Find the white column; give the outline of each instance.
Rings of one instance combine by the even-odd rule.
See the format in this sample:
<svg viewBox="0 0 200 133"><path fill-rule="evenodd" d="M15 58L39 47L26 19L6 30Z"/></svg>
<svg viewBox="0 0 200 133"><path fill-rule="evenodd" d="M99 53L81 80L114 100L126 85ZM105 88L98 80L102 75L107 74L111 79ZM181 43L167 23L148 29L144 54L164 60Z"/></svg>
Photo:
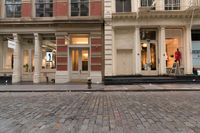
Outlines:
<svg viewBox="0 0 200 133"><path fill-rule="evenodd" d="M33 52L32 54L32 49L30 49L28 50L29 54L28 52L29 58L29 63L28 61L29 66L28 64L29 68L28 69L31 73L32 71L32 56Z"/></svg>
<svg viewBox="0 0 200 133"><path fill-rule="evenodd" d="M141 28L137 27L135 29L135 43L134 47L135 51L135 74L137 75L141 74L141 51L140 36L140 29Z"/></svg>
<svg viewBox="0 0 200 133"><path fill-rule="evenodd" d="M21 55L20 57L21 53L21 48L19 40L19 38L18 34L15 33L13 34L14 40L16 44L14 51L14 57L13 72L12 79L12 83L17 83L21 81L21 57L20 59Z"/></svg>
<svg viewBox="0 0 200 133"><path fill-rule="evenodd" d="M184 65L185 63L184 69L184 73L187 74L192 74L192 49L191 34L191 29L190 25L188 25L186 26L185 35L186 40L185 42L184 49L185 57L182 53L182 58L185 58L185 62Z"/></svg>
<svg viewBox="0 0 200 133"><path fill-rule="evenodd" d="M165 36L165 27L161 27L160 30L160 36L159 51L159 74L162 75L166 74L166 51Z"/></svg>
<svg viewBox="0 0 200 133"><path fill-rule="evenodd" d="M34 33L35 44L34 53L35 51L34 58L34 68L35 66L34 70L33 83L39 83L40 82L40 78L41 64L41 59L40 61L41 57L40 59L41 55L41 51L40 53L41 49L40 42L40 38L38 33Z"/></svg>

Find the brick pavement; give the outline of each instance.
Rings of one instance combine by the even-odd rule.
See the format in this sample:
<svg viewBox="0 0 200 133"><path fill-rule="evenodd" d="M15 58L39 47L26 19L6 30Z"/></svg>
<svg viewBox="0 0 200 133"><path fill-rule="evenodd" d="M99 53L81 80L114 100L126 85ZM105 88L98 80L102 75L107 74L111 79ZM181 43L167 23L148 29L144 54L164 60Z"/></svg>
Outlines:
<svg viewBox="0 0 200 133"><path fill-rule="evenodd" d="M88 93L80 92L68 92L66 93L0 93L0 133L200 133L200 92L127 92L109 92L105 93L99 92Z"/></svg>

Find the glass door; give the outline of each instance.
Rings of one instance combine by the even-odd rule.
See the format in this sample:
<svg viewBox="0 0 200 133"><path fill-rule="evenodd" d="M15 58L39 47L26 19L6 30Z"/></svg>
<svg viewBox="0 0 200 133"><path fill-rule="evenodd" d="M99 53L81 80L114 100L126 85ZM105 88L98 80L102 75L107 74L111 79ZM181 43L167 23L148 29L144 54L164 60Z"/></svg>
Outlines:
<svg viewBox="0 0 200 133"><path fill-rule="evenodd" d="M22 75L23 73L22 77L22 81L33 81L33 77L34 65L34 50L32 49L24 49L22 54L23 54L22 58L23 57Z"/></svg>
<svg viewBox="0 0 200 133"><path fill-rule="evenodd" d="M74 80L79 80L86 81L89 75L89 50L87 47L86 49L80 48L72 48L70 53L71 59L70 57L71 61L70 60L71 64L71 79Z"/></svg>
<svg viewBox="0 0 200 133"><path fill-rule="evenodd" d="M141 66L142 74L147 75L154 75L158 74L158 72L157 69L158 71L157 64L158 64L157 59L157 46L155 41L141 41Z"/></svg>

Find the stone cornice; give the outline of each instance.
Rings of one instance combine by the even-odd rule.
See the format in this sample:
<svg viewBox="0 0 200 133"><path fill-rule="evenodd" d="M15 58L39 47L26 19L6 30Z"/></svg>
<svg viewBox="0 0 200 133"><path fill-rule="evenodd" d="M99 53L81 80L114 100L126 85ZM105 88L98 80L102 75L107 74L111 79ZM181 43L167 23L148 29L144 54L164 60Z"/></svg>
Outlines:
<svg viewBox="0 0 200 133"><path fill-rule="evenodd" d="M191 18L192 16L192 14L193 10L176 11L164 11L148 10L142 10L138 12L121 13L114 13L113 12L112 17L114 20L123 19L137 19L148 18L152 19L157 18L166 18L164 19L171 18ZM194 18L200 18L200 10L198 9L196 9L194 13Z"/></svg>

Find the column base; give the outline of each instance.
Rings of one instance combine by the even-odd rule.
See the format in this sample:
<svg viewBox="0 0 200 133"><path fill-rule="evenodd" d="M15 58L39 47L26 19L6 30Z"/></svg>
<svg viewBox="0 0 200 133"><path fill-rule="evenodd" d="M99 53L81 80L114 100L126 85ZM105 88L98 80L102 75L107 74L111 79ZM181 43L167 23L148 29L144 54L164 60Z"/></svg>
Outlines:
<svg viewBox="0 0 200 133"><path fill-rule="evenodd" d="M40 83L40 75L36 74L34 74L33 79L33 83L37 83L35 84Z"/></svg>
<svg viewBox="0 0 200 133"><path fill-rule="evenodd" d="M19 83L21 80L20 76L18 75L13 74L12 77L12 83Z"/></svg>
<svg viewBox="0 0 200 133"><path fill-rule="evenodd" d="M69 72L67 71L56 71L55 79L55 83L66 83L70 81L69 76Z"/></svg>
<svg viewBox="0 0 200 133"><path fill-rule="evenodd" d="M91 73L90 71L90 76L92 80L92 83L102 83L102 73L98 71L92 71Z"/></svg>

